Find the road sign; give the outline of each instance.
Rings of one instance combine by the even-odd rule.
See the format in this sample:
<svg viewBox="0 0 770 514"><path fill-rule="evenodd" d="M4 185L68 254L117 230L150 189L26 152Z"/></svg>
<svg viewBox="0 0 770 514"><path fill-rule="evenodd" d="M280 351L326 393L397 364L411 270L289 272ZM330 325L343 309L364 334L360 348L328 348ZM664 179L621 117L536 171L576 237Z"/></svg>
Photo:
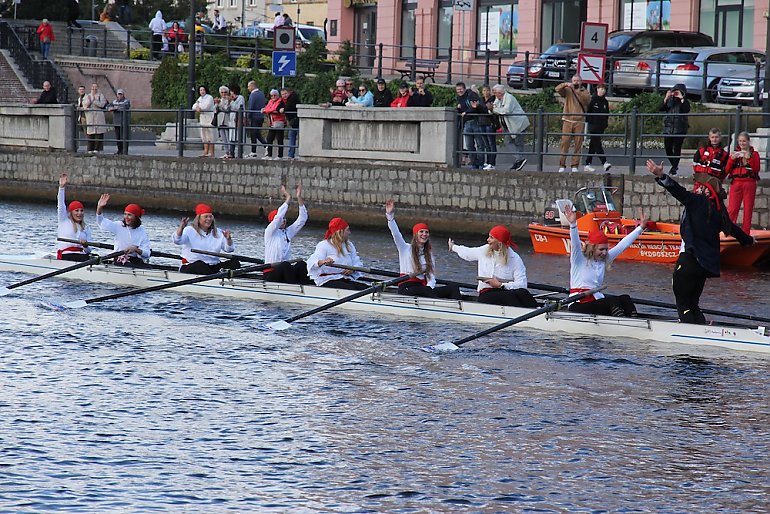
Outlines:
<svg viewBox="0 0 770 514"><path fill-rule="evenodd" d="M602 53L606 53L607 48L608 32L609 27L608 24L601 23L583 22L581 28L581 39L580 50L585 52Z"/></svg>
<svg viewBox="0 0 770 514"><path fill-rule="evenodd" d="M453 0L453 11L472 11L474 8L474 0Z"/></svg>
<svg viewBox="0 0 770 514"><path fill-rule="evenodd" d="M597 55L578 53L577 73L584 83L593 84L604 83L604 76L606 65L606 56L602 55Z"/></svg>
<svg viewBox="0 0 770 514"><path fill-rule="evenodd" d="M294 51L295 35L295 27L274 27L274 50L283 51Z"/></svg>
<svg viewBox="0 0 770 514"><path fill-rule="evenodd" d="M272 74L275 76L280 76L284 77L296 75L296 53L293 51L274 51L272 57Z"/></svg>

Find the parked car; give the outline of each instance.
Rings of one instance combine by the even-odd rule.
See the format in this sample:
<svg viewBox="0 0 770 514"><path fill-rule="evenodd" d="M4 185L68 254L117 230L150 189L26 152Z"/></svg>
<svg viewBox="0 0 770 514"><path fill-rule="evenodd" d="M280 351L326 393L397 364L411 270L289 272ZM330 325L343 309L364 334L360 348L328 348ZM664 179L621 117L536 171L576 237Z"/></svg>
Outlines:
<svg viewBox="0 0 770 514"><path fill-rule="evenodd" d="M756 70L750 72L746 71L722 78L717 85L717 102L721 103L740 104L753 104L755 97L760 105L763 98L765 74L764 65L759 69L759 76L757 77Z"/></svg>
<svg viewBox="0 0 770 514"><path fill-rule="evenodd" d="M764 67L765 54L761 51L737 47L708 47L661 49L659 53L654 52L641 55L639 59L619 61L616 66L617 72L613 78L613 87L623 89L654 89L657 80L661 90L669 90L677 84L685 84L689 95L699 98L703 95L705 82L705 100L714 101L717 97L717 83L724 77L733 76L737 73L751 73L755 74L758 66ZM660 78L657 79L657 62L660 58Z"/></svg>
<svg viewBox="0 0 770 514"><path fill-rule="evenodd" d="M539 56L531 57L529 61L529 67L527 75L527 86L535 88L541 86L544 70L544 61L557 53L565 50L579 48L579 43L557 43L549 47ZM517 60L510 65L507 72L507 81L509 86L514 88L523 87L524 83L525 69L527 65L526 60Z"/></svg>

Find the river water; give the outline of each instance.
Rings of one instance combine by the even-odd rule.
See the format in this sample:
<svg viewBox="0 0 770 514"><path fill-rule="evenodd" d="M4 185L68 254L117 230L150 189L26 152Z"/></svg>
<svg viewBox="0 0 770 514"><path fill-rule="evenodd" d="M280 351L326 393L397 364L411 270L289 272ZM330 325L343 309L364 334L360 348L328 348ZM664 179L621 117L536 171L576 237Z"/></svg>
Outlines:
<svg viewBox="0 0 770 514"><path fill-rule="evenodd" d="M594 512L768 512L770 501L770 359L754 354L713 350L692 355L693 349L630 340L616 341L508 330L468 344L453 354L433 355L418 351L421 345L469 334L479 328L456 324L407 321L328 311L277 334L258 329L263 323L301 312L302 307L160 293L137 296L64 312L46 309L42 301L68 301L116 291L107 285L52 280L28 285L1 300L0 349L0 512ZM0 254L49 249L55 236L55 206L2 202L0 206ZM707 284L704 306L769 315L770 272L729 272ZM635 296L670 301L670 266L618 263L608 275L609 291L629 291ZM388 233L361 233L353 227L353 238L366 265L396 269L397 258ZM525 243L521 249L531 281L567 286L568 258L536 255ZM243 221L219 220L234 231L238 253L261 256L261 226ZM442 276L472 282L475 267L447 254L444 237L435 240ZM157 250L176 251L169 238L177 219L167 215L146 215L145 224ZM306 256L323 233L321 227L308 227L295 242L296 255ZM0 284L14 283L23 275L0 273ZM457 242L482 245L485 235L480 234ZM109 239L94 226L96 241Z"/></svg>

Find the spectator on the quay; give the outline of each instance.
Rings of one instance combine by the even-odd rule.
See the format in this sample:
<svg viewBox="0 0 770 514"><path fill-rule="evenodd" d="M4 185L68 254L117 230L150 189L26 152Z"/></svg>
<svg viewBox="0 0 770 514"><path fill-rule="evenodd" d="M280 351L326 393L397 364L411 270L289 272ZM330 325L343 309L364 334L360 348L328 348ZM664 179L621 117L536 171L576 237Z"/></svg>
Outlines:
<svg viewBox="0 0 770 514"><path fill-rule="evenodd" d="M286 125L285 104L279 93L275 88L270 91L270 98L263 111L267 117L269 127L267 141L267 158L272 158L272 143L276 141L278 158L282 158L284 153L283 145L284 137L284 133Z"/></svg>
<svg viewBox="0 0 770 514"><path fill-rule="evenodd" d="M498 114L502 131L504 135L504 144L511 144L514 161L511 169L518 171L524 168L527 161L523 156L524 148L524 132L530 125L529 119L517 100L513 95L507 92L502 84L496 84L492 89L495 100L493 106L493 111Z"/></svg>
<svg viewBox="0 0 770 514"><path fill-rule="evenodd" d="M118 89L116 93L117 97L109 106L107 110L113 112L113 124L117 148L116 154L128 154L128 142L130 134L130 109L131 107L130 100L126 97L123 89Z"/></svg>
<svg viewBox="0 0 770 514"><path fill-rule="evenodd" d="M346 104L350 98L358 97L354 81L352 78L346 78L344 87L346 99Z"/></svg>
<svg viewBox="0 0 770 514"><path fill-rule="evenodd" d="M409 85L405 82L401 82L399 86L398 96L391 102L391 107L400 108L407 107L410 98L409 93Z"/></svg>
<svg viewBox="0 0 770 514"><path fill-rule="evenodd" d="M472 109L471 100L480 101L479 96L474 92L467 89L465 82L458 82L456 85L456 97L457 111L460 117L460 129L463 135L464 150L470 166L474 169L480 169L483 164L483 156L478 154L475 141L480 129L478 121L470 112Z"/></svg>
<svg viewBox="0 0 770 514"><path fill-rule="evenodd" d="M266 104L266 99L264 94L257 86L256 81L252 80L248 82L247 87L249 91L248 110L248 120L251 145L251 152L246 157L253 158L257 157L257 149L256 145L257 141L265 148L263 156L267 156L267 144L262 135L261 129L264 122L264 115L262 111Z"/></svg>
<svg viewBox="0 0 770 514"><path fill-rule="evenodd" d="M176 53L184 53L184 48L183 44L188 40L185 33L181 28L178 22L174 21L172 25L165 33L165 37L172 49L173 48Z"/></svg>
<svg viewBox="0 0 770 514"><path fill-rule="evenodd" d="M78 97L75 103L75 108L78 124L83 134L86 135L87 125L84 103L86 95L86 87L82 85L78 87Z"/></svg>
<svg viewBox="0 0 770 514"><path fill-rule="evenodd" d="M605 84L599 84L596 88L596 92L591 98L586 113L587 131L589 135L589 146L584 168L584 171L592 173L596 171L592 164L594 154L598 156L606 173L612 166L607 160L605 154L602 144L602 137L608 126L609 116L609 105L605 96L607 89Z"/></svg>
<svg viewBox="0 0 770 514"><path fill-rule="evenodd" d="M480 97L484 104L494 103L495 98L489 85L483 85Z"/></svg>
<svg viewBox="0 0 770 514"><path fill-rule="evenodd" d="M78 16L79 18L80 8L78 0L67 0L67 27L71 27L82 28L77 20Z"/></svg>
<svg viewBox="0 0 770 514"><path fill-rule="evenodd" d="M288 158L293 160L296 156L297 144L299 129L299 118L297 114L297 110L300 100L298 94L294 91L288 88L283 88L280 93L284 103L288 137Z"/></svg>
<svg viewBox="0 0 770 514"><path fill-rule="evenodd" d="M91 85L91 92L85 98L83 104L85 111L87 127L86 131L88 139L88 152L95 153L103 151L103 141L104 135L107 131L106 119L104 110L107 106L108 102L102 93L98 89L98 85L95 83Z"/></svg>
<svg viewBox="0 0 770 514"><path fill-rule="evenodd" d="M574 75L570 82L565 82L556 86L555 92L564 98L564 104L562 120L562 133L560 149L560 163L559 172L565 172L567 156L573 143L574 147L571 163L571 172L578 172L585 128L585 112L591 97L586 89L582 87L582 78L578 75Z"/></svg>
<svg viewBox="0 0 770 514"><path fill-rule="evenodd" d="M496 161L496 146L493 139L492 145L490 146L489 135L494 138L494 132L492 116L481 98L477 97L470 100L471 108L467 113L474 116L479 126L479 131L474 136L475 143L478 153L478 162L482 163L481 166L484 170L494 169Z"/></svg>
<svg viewBox="0 0 770 514"><path fill-rule="evenodd" d="M690 113L690 104L686 97L686 86L683 84L678 84L668 91L667 91L659 110L667 113L663 119L663 130L665 151L671 166L668 175L675 176L678 172L678 168L680 160L681 149L686 135L689 129L689 125L687 113Z"/></svg>
<svg viewBox="0 0 770 514"><path fill-rule="evenodd" d="M240 86L236 84L229 86L230 91L231 111L232 127L230 130L230 150L229 152L232 157L237 157L236 146L240 147L243 141L239 142L239 133L242 133L242 127L245 120L245 99L240 93Z"/></svg>
<svg viewBox="0 0 770 514"><path fill-rule="evenodd" d="M222 34L227 31L227 24L224 17L220 12L219 9L214 9L214 13L212 29L217 33Z"/></svg>
<svg viewBox="0 0 770 514"><path fill-rule="evenodd" d="M39 96L34 102L36 104L58 104L57 94L56 90L49 81L44 81L43 86L43 90Z"/></svg>
<svg viewBox="0 0 770 514"><path fill-rule="evenodd" d="M36 32L38 36L40 43L41 52L43 59L47 60L48 58L52 42L55 41L55 37L53 29L48 20L49 19L43 19L41 23L37 28Z"/></svg>
<svg viewBox="0 0 770 514"><path fill-rule="evenodd" d="M284 25L284 17L279 11L274 18L274 23L273 27L276 28Z"/></svg>
<svg viewBox="0 0 770 514"><path fill-rule="evenodd" d="M199 114L199 120L201 139L203 146L203 153L199 157L203 158L208 157L215 158L215 142L217 129L215 112L216 106L214 99L208 92L208 87L202 84L199 88L199 97L193 105L192 109Z"/></svg>
<svg viewBox="0 0 770 514"><path fill-rule="evenodd" d="M149 28L152 32L151 53L152 59L160 59L163 45L164 45L164 34L166 30L166 23L160 10L157 10L154 18L149 22Z"/></svg>
<svg viewBox="0 0 770 514"><path fill-rule="evenodd" d="M372 92L368 90L366 86L362 83L358 89L358 97L350 96L348 99L348 106L365 107L374 107L374 96Z"/></svg>
<svg viewBox="0 0 770 514"><path fill-rule="evenodd" d="M336 87L330 90L330 103L326 106L343 106L347 103L347 98L344 79L338 79L336 82Z"/></svg>
<svg viewBox="0 0 770 514"><path fill-rule="evenodd" d="M433 102L433 97L430 91L425 87L424 78L416 78L415 87L410 90L409 107L431 107Z"/></svg>
<svg viewBox="0 0 770 514"><path fill-rule="evenodd" d="M484 105L487 110L489 124L481 126L483 134L486 139L486 144L489 150L485 165L485 169L493 169L496 167L497 149L497 134L500 129L500 117L494 113L494 97L489 89L489 98L482 95L480 103Z"/></svg>
<svg viewBox="0 0 770 514"><path fill-rule="evenodd" d="M732 180L729 192L727 209L730 220L735 224L737 220L741 205L743 203L743 216L741 228L746 234L750 234L753 210L760 169L760 155L750 143L749 133L743 131L738 136L736 149L730 155L727 165L727 174Z"/></svg>
<svg viewBox="0 0 770 514"><path fill-rule="evenodd" d="M283 26L286 27L292 27L293 25L293 21L289 15L288 13L284 13L282 17L283 17Z"/></svg>
<svg viewBox="0 0 770 514"><path fill-rule="evenodd" d="M231 130L234 126L234 122L232 118L230 91L227 86L223 85L219 87L219 96L214 99L215 105L215 118L223 148L225 152L221 158L225 159L229 159L233 157L230 152L231 148L230 143L230 135Z"/></svg>
<svg viewBox="0 0 770 514"><path fill-rule="evenodd" d="M386 81L382 78L378 78L376 84L376 90L373 94L374 100L374 107L389 107L393 101L393 97L391 92L387 85Z"/></svg>

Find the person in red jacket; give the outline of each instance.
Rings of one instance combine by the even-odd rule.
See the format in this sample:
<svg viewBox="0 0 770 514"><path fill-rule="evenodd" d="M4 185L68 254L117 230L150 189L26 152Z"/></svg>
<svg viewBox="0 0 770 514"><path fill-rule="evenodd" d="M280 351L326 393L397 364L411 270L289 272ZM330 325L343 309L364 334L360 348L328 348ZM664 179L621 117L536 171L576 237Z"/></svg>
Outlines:
<svg viewBox="0 0 770 514"><path fill-rule="evenodd" d="M277 158L283 158L284 152L284 133L286 129L287 119L285 113L285 103L281 97L278 90L272 89L270 92L270 97L266 105L262 110L269 120L269 127L267 141L267 158L272 158L272 149L273 143L275 140L278 149Z"/></svg>
<svg viewBox="0 0 770 514"><path fill-rule="evenodd" d="M700 147L693 157L693 173L704 173L716 177L720 183L724 182L727 174L726 166L729 156L729 152L722 146L722 135L720 129L716 128L711 128L708 134L708 144Z"/></svg>
<svg viewBox="0 0 770 514"><path fill-rule="evenodd" d="M36 31L40 41L40 46L43 59L47 60L52 42L55 40L53 29L48 20L49 19L43 19Z"/></svg>
<svg viewBox="0 0 770 514"><path fill-rule="evenodd" d="M738 148L731 154L727 163L727 175L733 179L729 190L728 203L728 214L731 221L735 224L742 202L743 206L743 219L741 227L745 233L750 234L752 214L760 168L760 156L750 144L749 133L741 132L738 136Z"/></svg>
<svg viewBox="0 0 770 514"><path fill-rule="evenodd" d="M406 82L402 82L399 86L399 93L397 97L392 101L390 106L396 108L407 107L410 98L409 91L409 87Z"/></svg>

